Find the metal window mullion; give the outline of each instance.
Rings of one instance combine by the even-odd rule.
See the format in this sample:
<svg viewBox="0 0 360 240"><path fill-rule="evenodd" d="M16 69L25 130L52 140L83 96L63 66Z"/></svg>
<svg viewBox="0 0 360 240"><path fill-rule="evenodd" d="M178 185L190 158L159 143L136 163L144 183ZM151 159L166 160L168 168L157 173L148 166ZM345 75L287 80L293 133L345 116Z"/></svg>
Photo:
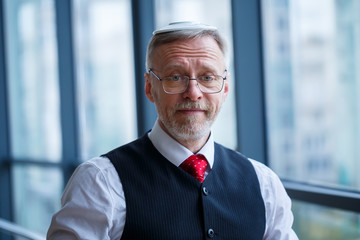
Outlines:
<svg viewBox="0 0 360 240"><path fill-rule="evenodd" d="M241 0L243 1L232 0L232 17L233 33L234 53L235 83L236 111L238 127L237 126L238 149L249 157L257 160L266 164L266 137L264 99L263 80L262 50L261 39L261 21L260 0Z"/></svg>
<svg viewBox="0 0 360 240"><path fill-rule="evenodd" d="M66 183L72 174L73 168L79 156L78 125L77 105L76 96L76 89L73 45L72 30L72 0L62 0L60 1L55 1L56 15L57 44L58 48L58 65L59 77L61 124L62 134L62 164L64 167L64 183Z"/></svg>
<svg viewBox="0 0 360 240"><path fill-rule="evenodd" d="M318 186L286 180L282 180L287 192L292 199L294 199L311 203L329 207L336 208L344 210L357 212L360 213L360 192L345 190L330 188L328 187Z"/></svg>
<svg viewBox="0 0 360 240"><path fill-rule="evenodd" d="M7 162L10 161L10 133L8 104L7 87L6 61L5 42L5 15L4 11L3 0L0 0L0 217L8 220L13 222L13 210L11 173L10 164ZM11 239L9 236L3 233L0 233L0 239Z"/></svg>
<svg viewBox="0 0 360 240"><path fill-rule="evenodd" d="M142 135L147 131L151 129L157 116L154 105L149 101L145 95L144 90L145 57L147 44L151 36L154 29L154 6L153 8L154 0L132 0L132 12L133 34L134 61L135 67L135 83L137 107L137 117L138 125L137 123L138 136Z"/></svg>

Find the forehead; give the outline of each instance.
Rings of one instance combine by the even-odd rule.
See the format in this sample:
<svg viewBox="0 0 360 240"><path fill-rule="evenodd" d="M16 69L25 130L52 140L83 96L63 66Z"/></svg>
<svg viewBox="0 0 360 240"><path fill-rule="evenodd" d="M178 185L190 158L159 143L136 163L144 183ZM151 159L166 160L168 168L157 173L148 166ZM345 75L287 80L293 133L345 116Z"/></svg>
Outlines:
<svg viewBox="0 0 360 240"><path fill-rule="evenodd" d="M211 37L207 36L204 36L199 38L182 40L178 40L160 45L156 48L153 54L153 63L158 69L159 67L163 68L170 65L192 65L207 64L222 67L224 67L224 55L219 46L217 42Z"/></svg>

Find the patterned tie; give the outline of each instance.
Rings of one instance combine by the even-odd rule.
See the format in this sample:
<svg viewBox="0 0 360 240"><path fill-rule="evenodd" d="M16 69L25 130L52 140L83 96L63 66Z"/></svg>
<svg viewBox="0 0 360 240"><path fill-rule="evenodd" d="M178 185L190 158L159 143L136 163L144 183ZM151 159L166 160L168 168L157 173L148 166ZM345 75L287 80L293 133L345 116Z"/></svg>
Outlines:
<svg viewBox="0 0 360 240"><path fill-rule="evenodd" d="M198 181L202 183L204 180L204 174L208 163L204 155L199 154L197 155L193 155L191 156L183 162L181 163L180 168L181 168L188 173L198 180Z"/></svg>

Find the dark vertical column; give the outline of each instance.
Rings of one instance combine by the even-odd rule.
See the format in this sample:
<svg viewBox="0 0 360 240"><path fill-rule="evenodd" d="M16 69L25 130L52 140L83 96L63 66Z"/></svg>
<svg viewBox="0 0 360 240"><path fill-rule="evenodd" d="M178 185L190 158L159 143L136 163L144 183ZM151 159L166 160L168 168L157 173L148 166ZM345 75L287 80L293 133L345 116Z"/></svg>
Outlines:
<svg viewBox="0 0 360 240"><path fill-rule="evenodd" d="M262 52L261 29L261 17L260 0L232 0L233 37L234 47L234 60L236 75L235 84L237 116L238 122L238 138L239 150L248 156L262 162L266 163L266 137L264 99L264 88L263 73Z"/></svg>
<svg viewBox="0 0 360 240"><path fill-rule="evenodd" d="M78 119L76 95L76 88L73 45L72 30L72 9L71 0L60 0L62 1L55 0L56 14L56 27L57 33L58 55L59 83L61 108L60 106L61 116L62 140L62 163L64 167L64 183L67 182L72 173L74 163L78 158L79 147L78 134Z"/></svg>
<svg viewBox="0 0 360 240"><path fill-rule="evenodd" d="M134 53L135 65L136 93L137 109L137 115L138 123L137 127L139 136L143 135L145 132L151 129L157 116L154 104L150 103L146 97L144 91L144 85L145 61L146 49L148 42L152 35L154 28L154 13L153 0L132 0L132 8L133 30Z"/></svg>
<svg viewBox="0 0 360 240"><path fill-rule="evenodd" d="M5 34L4 29L5 25L5 21L3 4L4 4L2 0L0 0L0 217L8 220L13 221L12 208L12 197L11 178L10 165L8 161L10 161L10 133L8 105L7 88L6 62L5 41ZM0 233L0 238L5 240L10 239L10 236Z"/></svg>

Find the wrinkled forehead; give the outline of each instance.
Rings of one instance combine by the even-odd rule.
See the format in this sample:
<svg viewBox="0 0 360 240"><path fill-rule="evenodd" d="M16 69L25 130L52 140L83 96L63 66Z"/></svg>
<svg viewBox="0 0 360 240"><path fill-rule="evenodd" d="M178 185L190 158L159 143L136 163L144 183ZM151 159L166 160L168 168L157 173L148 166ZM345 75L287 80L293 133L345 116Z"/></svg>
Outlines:
<svg viewBox="0 0 360 240"><path fill-rule="evenodd" d="M157 61L161 59L168 61L172 59L180 58L193 59L198 59L211 60L217 62L217 64L224 62L224 56L220 48L214 39L208 36L204 36L200 38L183 40L178 40L160 45L154 50L153 57L154 57L153 61Z"/></svg>
<svg viewBox="0 0 360 240"><path fill-rule="evenodd" d="M162 69L171 69L175 69L185 71L190 71L190 69L205 70L212 70L212 72L221 72L226 68L225 63L225 59L223 54L218 45L214 39L208 36L203 36L203 37L194 39L180 40L175 41L168 43L163 44L158 46L154 51L151 57L150 64L149 68Z"/></svg>

